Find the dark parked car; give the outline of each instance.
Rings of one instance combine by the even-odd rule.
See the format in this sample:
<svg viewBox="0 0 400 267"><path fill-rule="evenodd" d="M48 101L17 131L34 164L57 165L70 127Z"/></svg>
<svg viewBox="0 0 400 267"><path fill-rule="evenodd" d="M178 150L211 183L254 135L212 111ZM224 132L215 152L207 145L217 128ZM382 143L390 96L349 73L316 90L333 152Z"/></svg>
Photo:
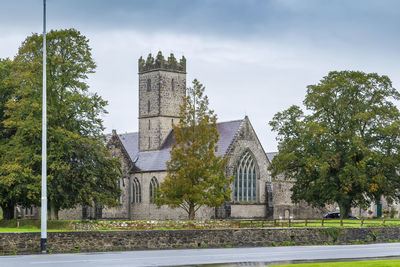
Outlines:
<svg viewBox="0 0 400 267"><path fill-rule="evenodd" d="M340 219L340 212L330 212L326 214L325 214L323 218L326 219ZM358 217L352 216L350 215L346 218L349 219L359 219Z"/></svg>

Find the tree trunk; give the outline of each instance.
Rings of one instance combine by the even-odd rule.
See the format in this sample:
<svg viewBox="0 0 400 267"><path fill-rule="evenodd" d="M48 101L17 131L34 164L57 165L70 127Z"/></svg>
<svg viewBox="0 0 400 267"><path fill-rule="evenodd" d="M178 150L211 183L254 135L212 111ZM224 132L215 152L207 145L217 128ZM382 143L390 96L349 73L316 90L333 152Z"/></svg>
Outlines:
<svg viewBox="0 0 400 267"><path fill-rule="evenodd" d="M194 205L190 205L189 208L188 216L189 220L194 220L195 218L195 209Z"/></svg>
<svg viewBox="0 0 400 267"><path fill-rule="evenodd" d="M339 204L340 212L340 217L341 219L345 219L348 218L348 217L350 213L351 207L350 203L341 203Z"/></svg>
<svg viewBox="0 0 400 267"><path fill-rule="evenodd" d="M52 220L58 220L58 212L59 210L54 203L50 201L49 204L49 218L47 219Z"/></svg>
<svg viewBox="0 0 400 267"><path fill-rule="evenodd" d="M8 206L3 206L1 207L3 211L3 219L7 220L14 219L14 206L12 205L6 205Z"/></svg>

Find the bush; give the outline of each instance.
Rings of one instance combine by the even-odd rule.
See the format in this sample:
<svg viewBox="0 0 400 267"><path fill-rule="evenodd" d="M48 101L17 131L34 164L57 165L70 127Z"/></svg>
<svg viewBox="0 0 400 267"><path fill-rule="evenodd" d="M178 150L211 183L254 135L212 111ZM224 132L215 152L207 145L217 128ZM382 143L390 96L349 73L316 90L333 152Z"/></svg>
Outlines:
<svg viewBox="0 0 400 267"><path fill-rule="evenodd" d="M398 212L394 206L392 205L390 209L390 218L394 218L397 213L398 215Z"/></svg>

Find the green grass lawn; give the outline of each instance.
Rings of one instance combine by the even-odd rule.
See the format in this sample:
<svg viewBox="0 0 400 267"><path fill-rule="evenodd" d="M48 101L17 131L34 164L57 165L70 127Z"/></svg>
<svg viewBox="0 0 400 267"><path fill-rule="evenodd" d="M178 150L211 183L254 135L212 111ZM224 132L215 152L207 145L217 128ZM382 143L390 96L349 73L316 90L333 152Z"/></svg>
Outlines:
<svg viewBox="0 0 400 267"><path fill-rule="evenodd" d="M296 266L301 267L351 267L355 266L370 267L389 267L400 266L400 260L374 260L372 261L360 261L344 262L340 262L318 263L310 263L298 264L278 265L275 266L279 267L292 267Z"/></svg>
<svg viewBox="0 0 400 267"><path fill-rule="evenodd" d="M381 227L400 226L400 222L399 218L392 218L388 219L364 219L362 227ZM347 220L343 220L343 227L361 227L361 220L345 219ZM341 227L339 218L332 220L324 220L323 227ZM322 227L322 220L308 220L307 227ZM291 227L305 227L305 220L293 220L291 223ZM277 220L277 226L288 227L288 220L281 221Z"/></svg>
<svg viewBox="0 0 400 267"><path fill-rule="evenodd" d="M0 228L0 232L40 232L40 229L26 228Z"/></svg>
<svg viewBox="0 0 400 267"><path fill-rule="evenodd" d="M37 228L0 228L0 234L1 232L5 233L20 232L18 233L27 232L41 232L41 229ZM77 231L79 230L61 229L48 229L47 232L64 232Z"/></svg>
<svg viewBox="0 0 400 267"><path fill-rule="evenodd" d="M126 221L128 220L87 220L83 221L73 220L49 220L47 224L49 231L60 231L89 230L105 231L120 230L174 230L197 229L222 229L245 228L264 228L281 227L285 228L324 227L328 228L341 227L340 220L325 220L322 226L322 220L307 220L307 225L304 220L292 220L289 227L289 220L262 221L258 220L222 221L215 220L197 221L182 221L142 220ZM0 220L0 232L31 232L40 231L40 220ZM362 227L400 227L400 219L376 219L374 220L364 220ZM343 220L343 227L361 227L361 220Z"/></svg>

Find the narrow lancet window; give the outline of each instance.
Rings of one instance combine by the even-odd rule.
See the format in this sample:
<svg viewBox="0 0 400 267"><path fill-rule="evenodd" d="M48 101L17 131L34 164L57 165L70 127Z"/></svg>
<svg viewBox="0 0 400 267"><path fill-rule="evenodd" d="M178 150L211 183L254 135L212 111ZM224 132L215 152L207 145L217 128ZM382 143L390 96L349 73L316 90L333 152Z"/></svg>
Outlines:
<svg viewBox="0 0 400 267"><path fill-rule="evenodd" d="M122 192L122 190L121 184L121 180L118 180L117 183L118 188L121 189ZM122 202L122 193L121 194L118 199L119 204L123 203Z"/></svg>
<svg viewBox="0 0 400 267"><path fill-rule="evenodd" d="M148 92L151 91L151 79L147 79L147 90Z"/></svg>
<svg viewBox="0 0 400 267"><path fill-rule="evenodd" d="M139 180L135 177L133 181L132 192L132 202L135 203L141 203L141 188Z"/></svg>
<svg viewBox="0 0 400 267"><path fill-rule="evenodd" d="M155 196L155 191L159 188L159 184L157 178L155 177L153 177L150 182L150 203L154 203L153 200L153 199Z"/></svg>

